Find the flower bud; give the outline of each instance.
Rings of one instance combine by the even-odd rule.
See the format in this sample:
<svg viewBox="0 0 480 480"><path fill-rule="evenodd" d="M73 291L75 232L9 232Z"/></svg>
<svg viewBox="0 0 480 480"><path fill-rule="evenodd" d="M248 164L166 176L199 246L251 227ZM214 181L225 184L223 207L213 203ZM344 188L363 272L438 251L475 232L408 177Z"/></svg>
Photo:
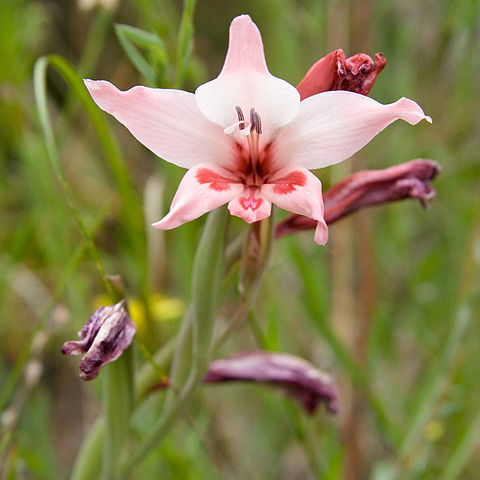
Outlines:
<svg viewBox="0 0 480 480"><path fill-rule="evenodd" d="M376 53L374 61L365 53L360 53L346 59L343 49L337 49L316 62L309 70L297 87L302 100L318 93L335 90L346 90L365 95L367 95L373 86L377 76L383 69L387 63L382 53Z"/></svg>
<svg viewBox="0 0 480 480"><path fill-rule="evenodd" d="M326 223L331 224L343 217L365 207L410 198L418 199L425 208L427 206L427 202L435 197L435 189L429 184L441 170L440 166L434 161L425 159L418 159L380 170L364 170L351 175L336 184L324 193L324 204L325 208L324 217ZM316 227L317 221L304 216L294 214L287 217L276 226L276 237L279 238L285 235L299 231L312 229Z"/></svg>

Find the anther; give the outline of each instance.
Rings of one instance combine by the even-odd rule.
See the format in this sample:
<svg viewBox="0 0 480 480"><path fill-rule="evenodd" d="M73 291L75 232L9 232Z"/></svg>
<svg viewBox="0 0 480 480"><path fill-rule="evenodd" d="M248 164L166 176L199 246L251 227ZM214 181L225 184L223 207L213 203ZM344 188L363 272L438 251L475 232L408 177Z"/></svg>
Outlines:
<svg viewBox="0 0 480 480"><path fill-rule="evenodd" d="M250 130L251 132L256 131L257 135L262 133L262 127L261 120L259 114L253 109L255 108L251 108L250 113L250 123L251 125Z"/></svg>
<svg viewBox="0 0 480 480"><path fill-rule="evenodd" d="M239 129L242 130L246 128L245 118L243 112L239 106L235 106L235 110L236 110L239 123Z"/></svg>

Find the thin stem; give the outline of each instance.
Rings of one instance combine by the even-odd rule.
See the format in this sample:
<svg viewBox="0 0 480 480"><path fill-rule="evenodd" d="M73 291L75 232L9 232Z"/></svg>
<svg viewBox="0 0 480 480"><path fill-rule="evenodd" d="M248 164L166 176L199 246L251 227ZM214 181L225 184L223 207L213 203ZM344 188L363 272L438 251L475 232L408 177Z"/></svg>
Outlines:
<svg viewBox="0 0 480 480"><path fill-rule="evenodd" d="M98 475L98 467L101 462L103 452L102 447L105 429L105 425L103 417L99 417L89 431L88 435L81 448L77 456L70 478L70 480L90 480L94 478Z"/></svg>
<svg viewBox="0 0 480 480"><path fill-rule="evenodd" d="M224 242L227 223L227 212L225 208L219 208L210 213L195 256L192 281L192 300L190 308L192 315L193 352L190 373L174 402L169 402L165 406L159 419L153 428L131 457L127 459L122 469L122 475L126 475L160 442L191 399L198 385L202 382L210 361L213 334L217 304L217 294L220 288L224 251ZM176 355L182 355L187 350L189 342L185 341L185 335L181 335L177 340L181 343ZM187 316L184 321L189 321Z"/></svg>
<svg viewBox="0 0 480 480"><path fill-rule="evenodd" d="M239 304L230 321L216 340L214 346L214 350L218 350L223 344L232 331L241 323L245 320L255 300L270 258L275 238L275 208L273 208L272 213L270 217L260 222L264 228L260 232L260 260L255 266L255 272L249 285L244 285L244 290ZM245 248L247 250L248 244Z"/></svg>
<svg viewBox="0 0 480 480"><path fill-rule="evenodd" d="M74 465L70 480L90 480L95 477L98 473L102 458L105 429L105 421L102 415L96 421L89 431L87 436L83 443ZM165 369L172 356L176 339L174 337L155 353L150 363L144 365L136 375L135 382L135 403L138 404L152 388L158 380L159 377L158 372Z"/></svg>
<svg viewBox="0 0 480 480"><path fill-rule="evenodd" d="M116 361L105 366L103 374L104 387L103 398L103 408L105 423L105 429L103 439L103 449L102 480L118 480L120 464L119 459L129 432L130 415L132 410L133 402L133 382L134 360L133 346L129 346Z"/></svg>

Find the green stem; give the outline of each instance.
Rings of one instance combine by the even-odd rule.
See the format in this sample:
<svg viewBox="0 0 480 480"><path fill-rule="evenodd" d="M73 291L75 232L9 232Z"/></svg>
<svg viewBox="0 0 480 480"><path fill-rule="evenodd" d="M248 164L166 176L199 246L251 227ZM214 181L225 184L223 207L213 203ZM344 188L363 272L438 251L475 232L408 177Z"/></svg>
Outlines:
<svg viewBox="0 0 480 480"><path fill-rule="evenodd" d="M173 357L170 369L169 382L169 388L166 393L164 405L163 409L168 410L177 399L177 395L181 388L188 378L190 367L192 363L192 354L191 350L192 340L192 319L193 315L192 308L188 308L184 316L183 321L176 339L175 351Z"/></svg>
<svg viewBox="0 0 480 480"><path fill-rule="evenodd" d="M84 441L76 460L71 475L70 480L90 480L98 475L102 459L103 451L105 428L105 421L102 415L96 421L89 431L87 436ZM159 371L165 370L167 365L170 361L175 345L175 338L173 338L162 347L153 357L152 361L142 367L136 375L135 380L135 404L138 404L152 388L159 379Z"/></svg>
<svg viewBox="0 0 480 480"><path fill-rule="evenodd" d="M101 462L103 453L102 446L104 437L105 427L104 419L99 417L89 431L87 437L83 443L79 453L78 454L69 480L90 480L96 478L98 475L98 468Z"/></svg>
<svg viewBox="0 0 480 480"><path fill-rule="evenodd" d="M243 267L244 277L242 284L243 293L238 308L234 313L230 321L216 340L214 346L214 350L218 350L223 344L232 331L236 328L238 324L243 323L254 303L270 258L274 243L275 237L275 208L272 208L272 213L270 217L260 222L260 226L255 224L252 228L260 228L260 231L256 233L251 230L244 247ZM258 260L253 266L245 267L251 261L248 257L249 253L249 247L253 237L258 233ZM244 271L248 269L248 274Z"/></svg>
<svg viewBox="0 0 480 480"><path fill-rule="evenodd" d="M170 378L176 388L169 392L172 396L170 401L165 403L164 410L155 428L131 458L126 464L122 473L126 474L156 445L160 442L181 413L195 392L198 385L203 379L205 372L205 364L202 369L198 366L205 363L201 361L194 364L184 385L180 389L180 382L183 375L179 373L184 369L177 365L172 365ZM137 375L136 380L135 399L138 404L158 380L158 369L163 370L174 354L177 360L187 354L191 336L193 316L190 308L186 313L182 327L183 332L173 339L154 355L153 361L154 365L150 364L144 366ZM257 276L244 291L239 307L230 324L216 341L214 349L220 348L235 326L245 319L254 301L269 260L274 241L274 218L263 221L263 245L261 249L262 255L257 271ZM195 262L196 271L204 269L210 270L210 275L206 275L205 270L197 276L197 304L206 291L200 288L201 284L208 289L205 278L214 274L211 267L213 261L211 256L206 255L203 259L203 267L199 268L199 262ZM95 442L95 436L99 434L95 428L86 440L82 452ZM200 336L196 335L197 348L211 337L211 333ZM218 240L221 235L215 234L213 229L208 244ZM90 471L89 466L76 466L75 471ZM198 328L205 327L202 317L197 315ZM224 250L208 247L210 254ZM83 480L87 478L78 476L70 480ZM213 324L206 330L212 332ZM86 455L80 455L78 462ZM102 449L100 444L96 449ZM219 285L219 278L215 282ZM103 425L97 428L103 429ZM215 275L219 275L218 270Z"/></svg>
<svg viewBox="0 0 480 480"><path fill-rule="evenodd" d="M197 387L203 379L209 364L216 313L218 292L220 287L224 253L224 244L228 215L225 208L218 208L209 214L195 257L193 269L192 284L192 300L191 304L193 344L192 353L192 363L189 377L181 389L175 401L166 404L160 417L156 424L134 453L125 463L122 470L123 476L127 475L163 438L193 396ZM184 341L186 337L182 334L178 340L182 343L181 348L177 350L177 355L183 355L189 347L190 342ZM187 315L183 322L189 319Z"/></svg>
<svg viewBox="0 0 480 480"><path fill-rule="evenodd" d="M104 384L103 401L103 405L105 425L105 430L103 438L103 449L102 480L117 480L119 475L120 461L122 451L129 432L129 425L130 417L133 405L134 391L133 385L134 371L134 357L133 346L129 346L115 362L110 363L104 368L103 375Z"/></svg>
<svg viewBox="0 0 480 480"><path fill-rule="evenodd" d="M139 404L144 398L155 386L159 381L166 370L167 366L171 359L174 352L176 341L176 337L173 337L158 350L148 362L140 368L135 377L135 405Z"/></svg>

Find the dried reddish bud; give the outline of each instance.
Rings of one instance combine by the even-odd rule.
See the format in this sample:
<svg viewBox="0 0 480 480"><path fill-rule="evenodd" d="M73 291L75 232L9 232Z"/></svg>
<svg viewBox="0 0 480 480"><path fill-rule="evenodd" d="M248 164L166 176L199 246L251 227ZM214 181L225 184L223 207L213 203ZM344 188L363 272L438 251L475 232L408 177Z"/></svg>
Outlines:
<svg viewBox="0 0 480 480"><path fill-rule="evenodd" d="M428 201L435 197L435 191L430 183L441 170L440 166L436 162L425 159L418 159L380 170L364 170L349 176L335 185L324 193L324 203L325 207L324 218L327 224L331 224L341 218L361 208L409 198L417 198L425 208ZM315 228L317 224L315 220L299 215L290 215L278 224L276 230L276 238L292 233Z"/></svg>
<svg viewBox="0 0 480 480"><path fill-rule="evenodd" d="M204 380L207 383L211 383L231 381L249 381L265 383L281 388L290 396L298 401L309 413L313 413L317 407L322 402L331 413L336 413L338 409L338 398L336 388L330 376L320 371L308 362L298 357L283 353L273 353L261 351L254 351L216 360L211 363L207 374Z"/></svg>
<svg viewBox="0 0 480 480"><path fill-rule="evenodd" d="M122 353L131 343L135 334L136 329L135 325L128 316L125 307L125 299L118 303L117 305L102 307L95 311L88 321L83 327L79 333L80 341L66 341L62 347L62 353L70 355L75 355L84 354L80 363L80 369L82 372L79 376L84 380L91 380L97 377L101 369L104 365L117 359Z"/></svg>
<svg viewBox="0 0 480 480"><path fill-rule="evenodd" d="M315 63L309 70L297 87L302 100L308 97L325 91L340 90L345 90L367 95L373 86L377 76L383 69L386 64L386 60L381 53L375 53L375 62L366 54L360 53L346 59L342 49L337 49Z"/></svg>

